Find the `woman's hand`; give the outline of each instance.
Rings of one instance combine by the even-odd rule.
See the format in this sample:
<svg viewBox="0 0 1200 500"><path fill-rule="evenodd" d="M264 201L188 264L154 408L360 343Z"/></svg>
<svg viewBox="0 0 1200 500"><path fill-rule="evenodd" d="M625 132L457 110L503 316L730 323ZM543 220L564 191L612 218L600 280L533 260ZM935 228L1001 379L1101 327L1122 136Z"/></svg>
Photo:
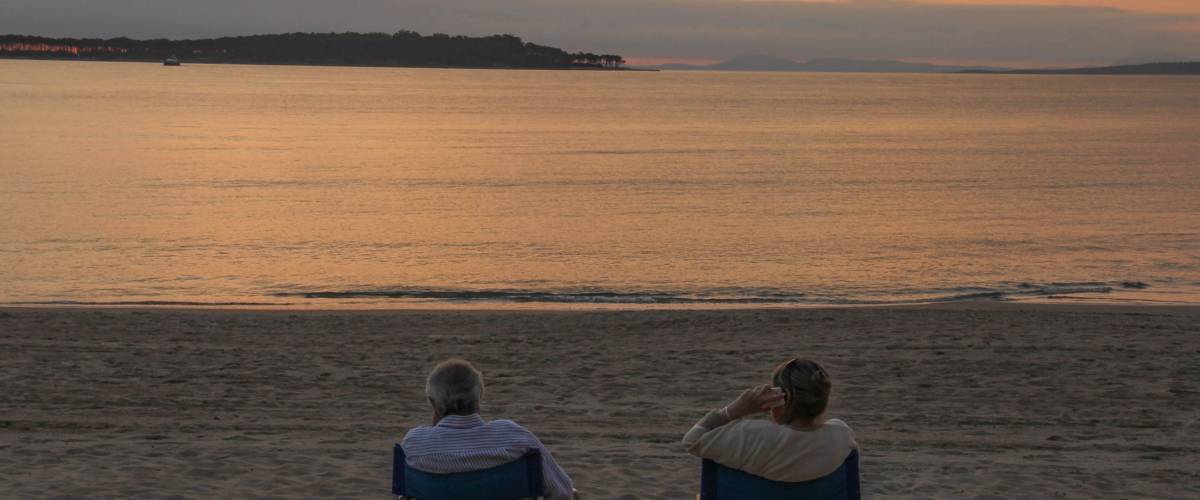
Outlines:
<svg viewBox="0 0 1200 500"><path fill-rule="evenodd" d="M766 411L775 403L784 399L785 395L772 391L770 385L760 385L746 390L736 399L724 408L724 412L730 419L734 420Z"/></svg>

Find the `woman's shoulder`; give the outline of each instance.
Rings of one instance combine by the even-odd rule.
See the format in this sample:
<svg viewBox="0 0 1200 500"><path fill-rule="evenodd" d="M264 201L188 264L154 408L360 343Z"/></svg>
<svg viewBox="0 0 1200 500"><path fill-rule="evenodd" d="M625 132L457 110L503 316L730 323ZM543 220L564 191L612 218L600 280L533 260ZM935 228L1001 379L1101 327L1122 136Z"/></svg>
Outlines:
<svg viewBox="0 0 1200 500"><path fill-rule="evenodd" d="M838 434L843 434L847 436L852 440L854 439L854 432L850 426L841 419L832 418L825 421L822 427L830 432Z"/></svg>
<svg viewBox="0 0 1200 500"><path fill-rule="evenodd" d="M728 430L736 432L786 432L790 430L788 427L780 425L766 419L739 419L725 426ZM835 431L846 431L853 432L850 426L841 419L832 418L827 420L822 424L822 428L826 428Z"/></svg>
<svg viewBox="0 0 1200 500"><path fill-rule="evenodd" d="M834 418L830 418L825 421L824 425L844 428L848 430L851 430L850 426L847 423L840 419Z"/></svg>
<svg viewBox="0 0 1200 500"><path fill-rule="evenodd" d="M856 439L855 434L848 424L839 419L828 419L823 426L841 437L837 439L843 439L848 446L852 449L858 449L858 445Z"/></svg>
<svg viewBox="0 0 1200 500"><path fill-rule="evenodd" d="M712 438L719 436L739 436L752 439L756 437L770 440L783 439L799 439L809 436L813 438L823 435L828 436L845 436L849 442L854 442L854 433L850 426L840 419L827 419L819 429L804 431L798 431L787 426L780 425L766 419L740 419L709 432Z"/></svg>
<svg viewBox="0 0 1200 500"><path fill-rule="evenodd" d="M774 441L786 434L786 428L764 419L750 418L743 418L719 427L708 432L702 437L703 441L712 442L717 441L734 440L731 442L744 442L748 440L755 441L761 439L769 441Z"/></svg>
<svg viewBox="0 0 1200 500"><path fill-rule="evenodd" d="M728 428L731 432L746 433L766 433L779 432L785 428L766 419L758 418L742 418L734 421L724 427Z"/></svg>

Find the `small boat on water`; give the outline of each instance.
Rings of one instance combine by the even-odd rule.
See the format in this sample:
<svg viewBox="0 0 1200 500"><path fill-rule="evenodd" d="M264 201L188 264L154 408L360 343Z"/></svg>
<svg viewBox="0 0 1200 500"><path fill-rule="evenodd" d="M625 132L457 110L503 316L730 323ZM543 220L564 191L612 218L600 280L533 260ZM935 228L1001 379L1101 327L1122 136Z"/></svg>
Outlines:
<svg viewBox="0 0 1200 500"><path fill-rule="evenodd" d="M181 65L177 56L172 55L163 60L163 66L179 66Z"/></svg>

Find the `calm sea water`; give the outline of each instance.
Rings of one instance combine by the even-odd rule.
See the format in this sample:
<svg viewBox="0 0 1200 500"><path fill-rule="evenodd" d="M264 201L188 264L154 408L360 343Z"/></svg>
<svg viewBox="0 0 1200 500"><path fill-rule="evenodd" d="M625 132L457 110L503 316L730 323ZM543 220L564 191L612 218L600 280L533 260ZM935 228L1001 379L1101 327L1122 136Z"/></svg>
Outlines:
<svg viewBox="0 0 1200 500"><path fill-rule="evenodd" d="M1123 282L1144 283L1143 298L1200 291L1200 79L1185 77L1090 77L954 75L570 72L282 67L0 61L0 302L219 302L339 305L477 302L845 303L944 300L967 296L1124 291Z"/></svg>

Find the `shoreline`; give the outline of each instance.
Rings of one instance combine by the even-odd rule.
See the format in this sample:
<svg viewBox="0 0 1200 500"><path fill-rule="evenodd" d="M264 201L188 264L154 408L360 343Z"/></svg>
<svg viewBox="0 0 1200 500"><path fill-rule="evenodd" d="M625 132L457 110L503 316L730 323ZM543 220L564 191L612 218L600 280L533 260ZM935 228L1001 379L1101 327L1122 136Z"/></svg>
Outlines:
<svg viewBox="0 0 1200 500"><path fill-rule="evenodd" d="M536 302L431 302L338 304L198 302L53 302L23 302L0 303L0 310L94 310L184 311L293 313L474 313L517 313L690 312L885 310L895 309L1003 311L1026 310L1057 311L1144 311L1200 314L1200 303L1102 297L1051 296L1017 300L972 299L929 302L910 302L855 304L775 304L763 303L741 304L699 304L601 303L586 302L570 303Z"/></svg>

